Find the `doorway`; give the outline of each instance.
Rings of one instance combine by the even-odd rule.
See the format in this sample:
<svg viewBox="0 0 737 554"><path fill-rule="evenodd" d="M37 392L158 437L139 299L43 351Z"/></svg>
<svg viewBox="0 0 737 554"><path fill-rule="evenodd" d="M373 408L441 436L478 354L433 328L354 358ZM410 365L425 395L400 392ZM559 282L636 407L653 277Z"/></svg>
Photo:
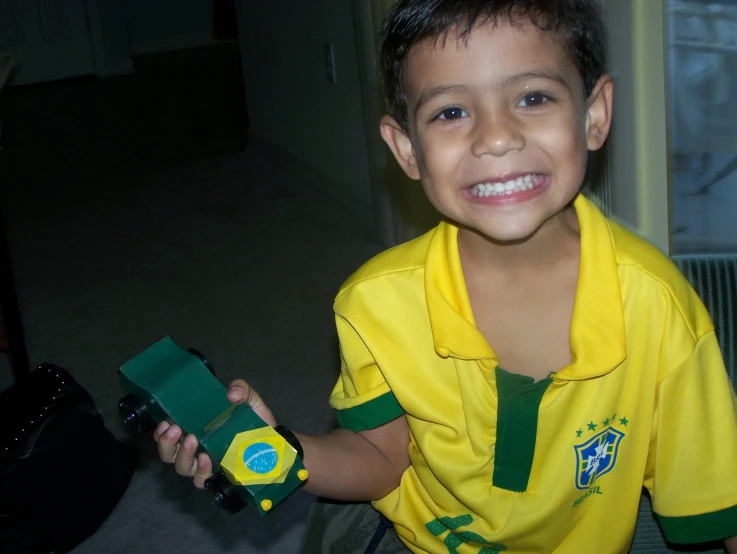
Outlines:
<svg viewBox="0 0 737 554"><path fill-rule="evenodd" d="M84 0L0 0L0 53L12 53L16 67L9 85L16 86L94 74L95 69L86 9Z"/></svg>

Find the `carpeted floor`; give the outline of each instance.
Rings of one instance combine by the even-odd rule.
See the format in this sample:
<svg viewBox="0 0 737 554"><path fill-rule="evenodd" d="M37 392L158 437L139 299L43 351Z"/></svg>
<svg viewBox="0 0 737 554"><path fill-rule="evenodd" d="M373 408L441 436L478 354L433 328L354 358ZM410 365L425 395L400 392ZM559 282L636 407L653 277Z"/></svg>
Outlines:
<svg viewBox="0 0 737 554"><path fill-rule="evenodd" d="M6 125L7 153L13 155L12 172L4 168L5 190L3 198L11 251L32 364L48 361L65 367L90 391L113 434L136 445L141 455L140 465L124 498L100 530L73 552L80 554L151 552L187 552L294 553L312 497L300 490L264 519L249 511L233 515L220 512L204 494L157 460L151 438L132 436L121 426L117 412L116 368L162 335L171 335L182 347L195 347L207 354L224 384L237 376L245 377L264 395L282 424L307 432L323 432L334 424L327 400L338 371L337 348L330 304L339 284L364 261L382 249L370 229L359 226L352 214L301 182L300 177L264 159L254 148L231 147L239 141L223 141L218 155L209 147L178 150L172 134L163 132L166 120L147 122L160 133L155 140L142 136L141 146L131 146L135 133L106 131L100 140L74 129L79 120L69 116L70 134L79 138L66 141L62 125L50 125L47 121L62 121L72 97L67 94L62 110L37 120L38 141L32 140L33 124L11 138ZM0 356L0 389L10 384L10 373L4 356ZM171 141L163 149L180 155L155 155L151 150L159 139ZM123 120L113 104L103 112ZM207 135L193 134L187 137L207 142ZM212 121L213 114L204 114L200 121Z"/></svg>

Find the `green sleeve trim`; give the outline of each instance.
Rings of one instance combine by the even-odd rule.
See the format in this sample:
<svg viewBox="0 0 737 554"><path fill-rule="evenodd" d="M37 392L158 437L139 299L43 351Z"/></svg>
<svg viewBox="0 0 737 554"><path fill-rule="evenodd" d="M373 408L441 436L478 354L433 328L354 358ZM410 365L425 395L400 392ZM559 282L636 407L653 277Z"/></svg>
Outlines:
<svg viewBox="0 0 737 554"><path fill-rule="evenodd" d="M404 414L404 411L392 392L388 392L372 400L354 407L342 410L334 410L339 426L357 432L372 429L380 426L391 421Z"/></svg>
<svg viewBox="0 0 737 554"><path fill-rule="evenodd" d="M692 516L680 517L665 517L656 514L667 540L677 544L693 544L728 538L737 535L737 505L733 507L714 512Z"/></svg>

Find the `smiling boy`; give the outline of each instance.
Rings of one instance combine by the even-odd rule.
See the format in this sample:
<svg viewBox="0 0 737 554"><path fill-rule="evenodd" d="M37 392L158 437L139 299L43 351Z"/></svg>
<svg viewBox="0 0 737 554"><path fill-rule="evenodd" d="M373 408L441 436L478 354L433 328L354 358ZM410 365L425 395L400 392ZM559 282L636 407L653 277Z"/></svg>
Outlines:
<svg viewBox="0 0 737 554"><path fill-rule="evenodd" d="M580 193L589 152L604 145L611 123L613 83L605 71L605 31L597 0L400 0L389 14L382 33L382 66L390 112L381 120L381 135L408 176L421 181L427 196L446 219L427 235L376 256L342 285L334 305L342 359L341 375L330 399L341 428L323 437L298 435L310 475L306 487L313 493L342 500L370 500L397 533L381 541L382 525L375 536L381 552L396 552L386 540L415 553L568 552L624 552L631 542L642 486L648 487L666 536L674 542L699 542L737 535L737 401L726 374L710 318L693 290L663 254L610 221ZM206 456L194 457L194 437L177 450L178 429L162 426L156 433L161 456L201 486L213 468ZM271 425L277 422L258 396L244 381L236 381L228 394L232 401L248 401ZM363 546L345 547L341 552L363 552Z"/></svg>

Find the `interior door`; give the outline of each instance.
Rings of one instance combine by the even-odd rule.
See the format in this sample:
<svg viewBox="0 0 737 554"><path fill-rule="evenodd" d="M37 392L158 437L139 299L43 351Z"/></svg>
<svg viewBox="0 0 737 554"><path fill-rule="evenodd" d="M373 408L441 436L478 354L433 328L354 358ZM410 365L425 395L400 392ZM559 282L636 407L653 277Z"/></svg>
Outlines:
<svg viewBox="0 0 737 554"><path fill-rule="evenodd" d="M95 70L84 0L0 0L0 52L11 52L15 55L17 67L9 84L15 86L85 75L94 74Z"/></svg>

